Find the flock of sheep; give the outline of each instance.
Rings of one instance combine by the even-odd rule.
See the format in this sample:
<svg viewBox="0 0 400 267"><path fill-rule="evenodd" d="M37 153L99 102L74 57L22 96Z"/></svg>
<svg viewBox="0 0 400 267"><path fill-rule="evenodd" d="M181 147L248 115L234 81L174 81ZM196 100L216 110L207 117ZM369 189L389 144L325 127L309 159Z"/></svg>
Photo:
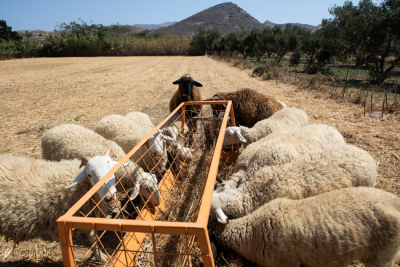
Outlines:
<svg viewBox="0 0 400 267"><path fill-rule="evenodd" d="M231 178L216 184L210 211L209 228L211 241L234 250L248 259L262 266L346 266L356 259L368 266L391 266L400 246L400 200L397 196L375 188L377 168L374 159L365 151L354 146L347 145L339 132L331 127L319 124L309 124L307 114L302 110L289 107L271 97L260 94L250 89L242 89L235 92L215 94L211 100L232 100L237 127L227 127L223 146L239 143L244 147L234 166L235 171ZM155 128L146 113L134 112L125 115L110 115L99 121L94 131L74 124L67 124L50 129L42 137L42 159L21 158L10 155L0 155L0 195L0 235L16 243L49 234L58 240L57 220L128 153ZM104 214L117 213L120 206L116 197L116 191L127 191L132 200L140 194L153 205L157 205L162 201L157 185L168 165L168 157L177 158L176 163L193 160L192 152L181 133L180 121L166 126L155 133L131 158L97 192L94 196ZM178 89L169 102L171 113L181 103L187 101L201 101L201 95L198 88L203 86L185 74L173 84L178 84ZM188 106L185 132L197 132L197 125L190 120L192 116L197 116L201 109L199 105ZM104 262L108 259L95 244L93 254L97 260ZM80 209L85 214L93 209L93 203L89 202ZM225 107L220 105L212 105L214 117ZM95 243L94 231L86 231L90 242Z"/></svg>

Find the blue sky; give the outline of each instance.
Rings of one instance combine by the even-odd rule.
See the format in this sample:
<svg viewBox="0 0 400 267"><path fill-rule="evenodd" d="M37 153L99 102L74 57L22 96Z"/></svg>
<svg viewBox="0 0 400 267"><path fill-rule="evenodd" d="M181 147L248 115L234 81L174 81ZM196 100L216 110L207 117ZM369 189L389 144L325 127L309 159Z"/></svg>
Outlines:
<svg viewBox="0 0 400 267"><path fill-rule="evenodd" d="M109 25L118 23L122 25L145 24L157 24L165 22L179 21L215 5L222 3L224 1L204 0L191 1L175 0L168 1L154 0L141 1L133 0L118 0L112 1L96 0L71 0L67 1L49 0L1 0L0 19L4 20L15 30L38 30L53 31L57 23L77 21L80 17L85 22L98 24ZM268 20L275 23L283 23L294 22L315 25L320 24L322 19L329 17L328 9L336 4L341 6L345 0L238 0L232 1L262 23ZM359 1L353 1L355 5Z"/></svg>

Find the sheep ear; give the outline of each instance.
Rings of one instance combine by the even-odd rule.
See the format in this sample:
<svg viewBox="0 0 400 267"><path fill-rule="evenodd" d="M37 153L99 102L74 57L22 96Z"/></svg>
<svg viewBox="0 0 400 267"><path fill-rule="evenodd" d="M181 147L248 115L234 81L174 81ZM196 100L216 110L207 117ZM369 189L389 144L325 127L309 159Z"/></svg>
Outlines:
<svg viewBox="0 0 400 267"><path fill-rule="evenodd" d="M175 141L172 137L168 136L162 134L162 136L161 134L162 139L170 141L173 141L171 142Z"/></svg>
<svg viewBox="0 0 400 267"><path fill-rule="evenodd" d="M117 157L116 156L114 152L112 152L114 151L110 149L106 151L105 156L107 156L111 158Z"/></svg>
<svg viewBox="0 0 400 267"><path fill-rule="evenodd" d="M132 194L130 198L130 200L134 200L139 194L140 184L140 182L136 181L135 183L135 187L134 191L135 190Z"/></svg>
<svg viewBox="0 0 400 267"><path fill-rule="evenodd" d="M182 82L182 80L180 79L177 80L172 83L174 84L178 84Z"/></svg>
<svg viewBox="0 0 400 267"><path fill-rule="evenodd" d="M204 86L200 83L196 81L193 81L195 86L198 87L202 87Z"/></svg>
<svg viewBox="0 0 400 267"><path fill-rule="evenodd" d="M69 188L74 186L83 181L86 176L86 172L84 169L75 179L75 180L68 186L64 188Z"/></svg>
<svg viewBox="0 0 400 267"><path fill-rule="evenodd" d="M229 223L229 219L228 218L221 209L217 209L216 211L215 209L216 217L218 222L223 224L227 224Z"/></svg>
<svg viewBox="0 0 400 267"><path fill-rule="evenodd" d="M235 131L237 138L238 136L239 141L243 143L247 143L247 140L243 137L239 131Z"/></svg>
<svg viewBox="0 0 400 267"><path fill-rule="evenodd" d="M88 157L86 157L86 156L81 159L81 164L79 168L80 168L87 165L88 161L92 158Z"/></svg>

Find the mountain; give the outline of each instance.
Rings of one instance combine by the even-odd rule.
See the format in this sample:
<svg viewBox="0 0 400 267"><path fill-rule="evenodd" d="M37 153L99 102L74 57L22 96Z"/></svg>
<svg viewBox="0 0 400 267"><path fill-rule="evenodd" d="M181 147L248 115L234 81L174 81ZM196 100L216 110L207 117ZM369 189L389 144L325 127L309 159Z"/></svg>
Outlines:
<svg viewBox="0 0 400 267"><path fill-rule="evenodd" d="M235 30L240 31L245 30L250 31L253 29L262 29L264 26L257 20L245 11L233 3L227 2L209 8L174 24L174 25L153 30L152 33L163 34L183 34L194 33L200 29L219 29L223 35Z"/></svg>
<svg viewBox="0 0 400 267"><path fill-rule="evenodd" d="M159 24L136 24L132 25L132 26L143 29L151 30L164 27L170 26L176 24L174 23L178 23L175 21L173 22L166 22Z"/></svg>
<svg viewBox="0 0 400 267"><path fill-rule="evenodd" d="M289 24L293 26L298 26L298 27L307 29L313 32L321 28L321 24L316 26L314 26L306 24L297 23L293 23L277 24L272 22L268 20L264 22L263 25L267 27L271 27L271 28L275 26L276 25L280 26L282 29L283 31L286 27L286 24Z"/></svg>

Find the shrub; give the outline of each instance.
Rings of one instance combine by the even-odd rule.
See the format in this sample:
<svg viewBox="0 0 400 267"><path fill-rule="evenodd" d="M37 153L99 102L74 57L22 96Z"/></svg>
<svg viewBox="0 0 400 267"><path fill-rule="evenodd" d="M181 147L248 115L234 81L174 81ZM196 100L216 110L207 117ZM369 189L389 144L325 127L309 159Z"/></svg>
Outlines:
<svg viewBox="0 0 400 267"><path fill-rule="evenodd" d="M253 70L252 75L253 76L262 76L264 74L265 70L265 65L259 65Z"/></svg>
<svg viewBox="0 0 400 267"><path fill-rule="evenodd" d="M301 54L299 50L295 50L297 51L294 51L290 57L290 64L298 66L297 65L299 64L301 56Z"/></svg>

